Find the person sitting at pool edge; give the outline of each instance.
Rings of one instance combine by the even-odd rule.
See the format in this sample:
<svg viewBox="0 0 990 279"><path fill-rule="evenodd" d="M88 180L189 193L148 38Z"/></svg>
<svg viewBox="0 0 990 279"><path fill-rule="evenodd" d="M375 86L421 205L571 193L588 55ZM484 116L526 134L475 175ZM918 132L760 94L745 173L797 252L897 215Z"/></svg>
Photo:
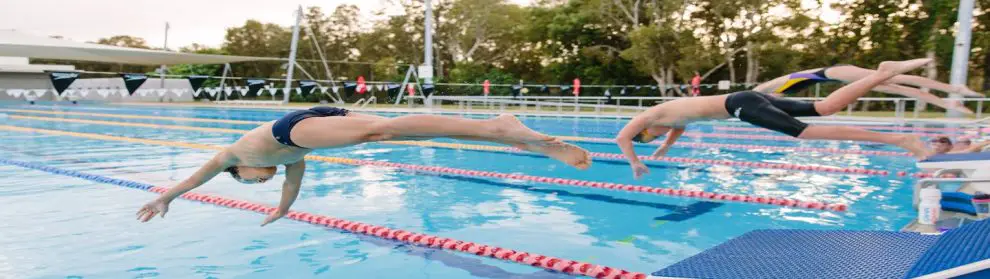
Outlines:
<svg viewBox="0 0 990 279"><path fill-rule="evenodd" d="M532 130L521 123L515 116L506 114L490 119L481 120L435 115L410 115L393 118L351 112L345 109L330 107L316 107L289 113L277 120L266 123L248 132L234 143L219 152L192 175L142 207L137 213L137 218L144 223L160 213L163 219L171 201L182 194L200 186L222 172L228 172L235 179L244 184L262 183L272 179L276 173L277 165L285 165L285 180L282 187L282 194L277 210L269 215L261 225L265 225L285 216L298 195L305 167L304 156L317 149L346 147L363 143L390 140L421 140L439 137L486 141L509 145L525 150L544 154L581 170L587 169L591 165L590 153L586 150Z"/></svg>
<svg viewBox="0 0 990 279"><path fill-rule="evenodd" d="M881 63L876 71L867 76L840 88L821 101L811 102L783 99L755 91L742 91L724 95L681 98L656 105L634 117L617 135L616 142L629 162L635 178L640 177L649 170L639 159L633 147L633 140L644 143L652 141L660 135L667 133L664 143L654 152L652 156L663 156L683 132L686 126L693 122L717 119L726 119L734 116L745 122L802 139L870 141L896 145L909 151L920 159L928 157L933 153L918 136L914 135L875 132L855 127L810 125L800 121L794 117L826 116L836 113L866 94L874 87L897 75L916 69L930 62L932 59L916 59L905 61L889 61Z"/></svg>
<svg viewBox="0 0 990 279"><path fill-rule="evenodd" d="M932 147L936 154L949 154L972 153L981 152L985 147L990 146L990 141L985 141L974 144L972 144L970 139L966 138L961 138L957 140L957 144L953 144L952 140L945 136L940 136L929 140Z"/></svg>

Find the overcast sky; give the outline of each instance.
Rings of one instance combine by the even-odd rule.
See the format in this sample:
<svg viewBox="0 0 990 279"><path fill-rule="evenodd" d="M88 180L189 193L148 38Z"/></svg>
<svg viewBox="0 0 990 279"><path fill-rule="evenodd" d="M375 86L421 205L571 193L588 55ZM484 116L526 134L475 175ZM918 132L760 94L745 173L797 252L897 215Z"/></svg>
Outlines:
<svg viewBox="0 0 990 279"><path fill-rule="evenodd" d="M387 6L388 0L299 0L291 1L269 0L100 0L0 0L0 29L15 29L26 33L43 36L60 35L75 41L94 41L100 38L118 35L130 35L144 38L150 46L162 47L164 40L164 23L169 22L171 28L168 37L168 47L172 49L196 43L219 47L223 40L226 28L239 26L249 19L289 26L294 23L293 10L298 6L319 6L329 15L338 4L357 4L365 15ZM521 4L528 4L531 0L509 0Z"/></svg>

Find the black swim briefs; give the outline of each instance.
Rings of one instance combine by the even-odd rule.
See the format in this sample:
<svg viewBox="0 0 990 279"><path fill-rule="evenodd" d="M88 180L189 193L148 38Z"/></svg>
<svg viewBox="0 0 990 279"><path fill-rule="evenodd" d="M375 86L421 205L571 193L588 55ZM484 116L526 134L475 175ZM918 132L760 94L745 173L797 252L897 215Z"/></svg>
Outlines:
<svg viewBox="0 0 990 279"><path fill-rule="evenodd" d="M784 99L753 91L742 91L729 94L726 100L725 107L728 112L743 121L765 128L776 131L795 137L801 134L809 124L799 121L796 117L820 116L816 110L813 102Z"/></svg>
<svg viewBox="0 0 990 279"><path fill-rule="evenodd" d="M346 116L349 112L348 110L342 108L330 107L314 107L309 109L293 111L285 115L276 121L272 127L272 133L276 140L282 144L302 148L294 143L290 137L291 129L300 121L312 117Z"/></svg>

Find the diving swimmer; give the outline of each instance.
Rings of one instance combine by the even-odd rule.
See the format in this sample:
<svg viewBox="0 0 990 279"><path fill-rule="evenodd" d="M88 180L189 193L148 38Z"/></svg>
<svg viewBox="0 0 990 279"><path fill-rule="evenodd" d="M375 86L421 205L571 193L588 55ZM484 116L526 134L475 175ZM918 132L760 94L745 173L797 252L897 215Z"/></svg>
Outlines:
<svg viewBox="0 0 990 279"><path fill-rule="evenodd" d="M651 156L663 156L683 132L687 125L694 122L735 117L754 125L802 139L869 141L896 145L909 151L920 160L934 154L917 135L881 133L854 127L809 125L795 118L804 117L826 116L836 113L866 94L873 88L901 74L918 68L930 62L931 58L902 61L889 61L880 63L877 70L838 89L821 101L812 102L784 99L754 91L743 91L722 95L681 98L656 105L634 117L617 135L616 142L631 165L635 179L640 177L649 170L640 160L634 150L632 141L649 142L666 133L665 141Z"/></svg>
<svg viewBox="0 0 990 279"><path fill-rule="evenodd" d="M783 95L796 93L818 83L833 82L850 83L873 74L876 71L851 65L841 64L827 67L806 70L779 77L756 86L751 90L767 94ZM947 103L946 100L927 92L922 91L914 87L923 87L950 93L954 93L970 97L984 97L983 95L964 86L949 85L935 80L913 75L896 75L880 85L875 86L872 90L884 93L893 94L919 99L928 103L947 109L955 110L967 114L973 114L973 111L958 103Z"/></svg>
<svg viewBox="0 0 990 279"><path fill-rule="evenodd" d="M587 169L591 163L589 152L579 147L565 143L556 138L539 133L526 127L514 115L504 114L494 118L482 120L433 115L410 115L393 118L358 113L335 107L316 107L289 113L277 120L265 123L248 132L239 139L216 154L193 174L155 199L144 205L137 213L138 220L145 222L160 214L163 219L171 201L182 194L200 186L222 172L227 172L236 180L244 184L262 183L272 179L276 173L277 165L285 165L285 179L278 208L263 221L262 227L286 215L298 195L305 167L304 156L317 149L340 148L364 143L391 140L421 140L440 137L485 141L509 145L525 150L540 153L582 170Z"/></svg>

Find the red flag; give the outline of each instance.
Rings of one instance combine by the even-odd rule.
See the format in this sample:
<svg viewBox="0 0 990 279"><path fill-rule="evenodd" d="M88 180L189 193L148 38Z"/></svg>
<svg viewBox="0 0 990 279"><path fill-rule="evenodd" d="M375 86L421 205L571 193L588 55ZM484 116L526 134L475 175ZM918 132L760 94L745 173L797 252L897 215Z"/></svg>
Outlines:
<svg viewBox="0 0 990 279"><path fill-rule="evenodd" d="M580 91L580 80L577 78L575 78L573 82L573 94L576 96L578 96Z"/></svg>
<svg viewBox="0 0 990 279"><path fill-rule="evenodd" d="M407 89L409 97L410 96L414 96L415 90L415 86L414 88L413 84L408 84Z"/></svg>
<svg viewBox="0 0 990 279"><path fill-rule="evenodd" d="M363 76L359 76L357 80L357 90L359 94L363 94L367 92L367 88L364 77Z"/></svg>
<svg viewBox="0 0 990 279"><path fill-rule="evenodd" d="M490 82L489 80L485 80L483 84L483 92L486 96L490 94Z"/></svg>

